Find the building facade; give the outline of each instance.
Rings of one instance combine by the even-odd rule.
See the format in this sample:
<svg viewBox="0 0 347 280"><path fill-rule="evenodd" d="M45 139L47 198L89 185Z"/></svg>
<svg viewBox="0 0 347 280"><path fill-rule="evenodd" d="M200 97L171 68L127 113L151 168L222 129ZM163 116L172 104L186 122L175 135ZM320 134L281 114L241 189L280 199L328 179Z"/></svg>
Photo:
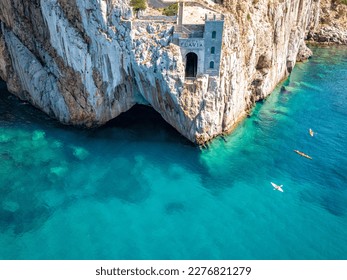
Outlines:
<svg viewBox="0 0 347 280"><path fill-rule="evenodd" d="M222 47L223 31L224 19L222 15L213 15L207 16L206 14L204 24L192 25L184 25L179 19L176 29L175 28L174 42L180 46L182 58L185 63L185 74L186 78L194 78L199 75L203 74L207 74L211 76L219 76L220 62ZM178 18L182 17L183 9Z"/></svg>

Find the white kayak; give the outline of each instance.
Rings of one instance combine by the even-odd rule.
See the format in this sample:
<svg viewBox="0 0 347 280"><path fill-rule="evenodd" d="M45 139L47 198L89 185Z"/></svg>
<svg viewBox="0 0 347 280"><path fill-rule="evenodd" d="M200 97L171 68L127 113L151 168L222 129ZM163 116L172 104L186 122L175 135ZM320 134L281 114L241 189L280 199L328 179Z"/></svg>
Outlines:
<svg viewBox="0 0 347 280"><path fill-rule="evenodd" d="M272 182L271 183L274 188L274 190L279 190L277 191L283 192L282 186L284 185L280 185L280 186Z"/></svg>

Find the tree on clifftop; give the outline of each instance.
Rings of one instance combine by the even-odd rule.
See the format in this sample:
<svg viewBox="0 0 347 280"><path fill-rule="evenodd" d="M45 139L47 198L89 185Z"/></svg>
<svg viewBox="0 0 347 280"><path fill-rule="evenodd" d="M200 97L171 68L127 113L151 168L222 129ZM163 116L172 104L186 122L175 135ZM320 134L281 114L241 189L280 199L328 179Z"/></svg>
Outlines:
<svg viewBox="0 0 347 280"><path fill-rule="evenodd" d="M130 4L133 8L136 13L136 17L138 17L138 14L140 10L145 10L147 6L146 4L146 0L131 0Z"/></svg>

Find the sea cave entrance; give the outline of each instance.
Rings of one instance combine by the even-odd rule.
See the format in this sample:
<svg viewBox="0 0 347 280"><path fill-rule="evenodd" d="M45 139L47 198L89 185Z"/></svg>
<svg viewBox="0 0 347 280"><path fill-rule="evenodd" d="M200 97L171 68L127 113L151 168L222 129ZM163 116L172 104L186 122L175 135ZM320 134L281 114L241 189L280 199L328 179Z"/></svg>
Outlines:
<svg viewBox="0 0 347 280"><path fill-rule="evenodd" d="M171 142L183 143L189 145L193 145L191 142L181 135L178 131L165 121L161 115L150 106L137 104L132 107L132 108L106 123L105 125L97 129L97 133L99 133L108 139L129 139L132 141L138 141L138 143L151 142L157 142L159 143L167 141Z"/></svg>
<svg viewBox="0 0 347 280"><path fill-rule="evenodd" d="M197 70L198 58L197 54L193 53L194 52L190 52L186 55L186 59L185 76L187 78L195 78L197 74Z"/></svg>

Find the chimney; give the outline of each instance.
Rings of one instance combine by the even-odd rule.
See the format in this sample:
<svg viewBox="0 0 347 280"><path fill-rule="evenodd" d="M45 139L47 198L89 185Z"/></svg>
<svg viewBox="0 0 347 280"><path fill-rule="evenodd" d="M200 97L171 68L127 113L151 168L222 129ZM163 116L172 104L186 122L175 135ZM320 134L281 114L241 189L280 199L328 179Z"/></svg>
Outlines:
<svg viewBox="0 0 347 280"><path fill-rule="evenodd" d="M178 13L178 30L181 31L182 31L183 21L184 4L184 3L185 2L181 1L179 2Z"/></svg>

